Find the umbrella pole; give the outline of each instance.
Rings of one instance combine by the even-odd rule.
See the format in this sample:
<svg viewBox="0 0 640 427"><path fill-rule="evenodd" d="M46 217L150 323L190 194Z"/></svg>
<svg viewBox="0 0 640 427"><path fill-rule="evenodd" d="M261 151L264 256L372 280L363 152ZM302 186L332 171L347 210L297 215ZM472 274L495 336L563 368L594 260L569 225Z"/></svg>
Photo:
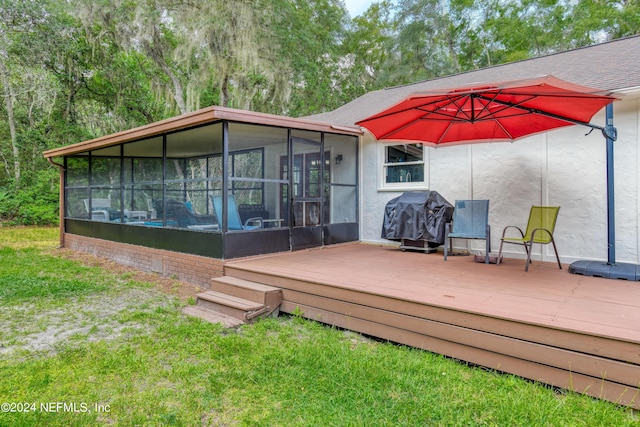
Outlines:
<svg viewBox="0 0 640 427"><path fill-rule="evenodd" d="M608 238L608 259L607 263L594 261L576 261L570 265L568 271L571 273L613 279L618 279L640 281L640 264L616 263L615 246L615 214L614 191L614 143L617 138L617 131L613 124L613 106L610 104L606 106L606 126L601 128L607 144L607 156L606 160L607 164L607 206Z"/></svg>
<svg viewBox="0 0 640 427"><path fill-rule="evenodd" d="M606 160L607 164L607 185L608 237L608 265L615 265L616 261L615 248L615 210L614 187L614 143L616 135L615 127L613 125L613 105L609 103L606 107L606 126L603 132L606 138L607 148Z"/></svg>

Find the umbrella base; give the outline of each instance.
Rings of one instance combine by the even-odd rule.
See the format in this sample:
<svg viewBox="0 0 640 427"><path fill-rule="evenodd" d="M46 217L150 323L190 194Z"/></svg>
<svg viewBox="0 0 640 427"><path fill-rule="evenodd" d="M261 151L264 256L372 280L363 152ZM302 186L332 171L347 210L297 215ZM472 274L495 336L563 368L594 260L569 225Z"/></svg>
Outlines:
<svg viewBox="0 0 640 427"><path fill-rule="evenodd" d="M601 261L594 261L583 260L572 263L569 267L569 273L597 277L612 279L616 279L636 281L640 281L640 265L635 264L621 263L611 264Z"/></svg>

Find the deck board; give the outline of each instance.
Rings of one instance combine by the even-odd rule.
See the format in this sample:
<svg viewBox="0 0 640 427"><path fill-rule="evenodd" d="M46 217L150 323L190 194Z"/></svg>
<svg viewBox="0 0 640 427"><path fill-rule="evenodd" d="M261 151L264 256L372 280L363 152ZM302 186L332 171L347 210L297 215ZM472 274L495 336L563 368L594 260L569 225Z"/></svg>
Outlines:
<svg viewBox="0 0 640 427"><path fill-rule="evenodd" d="M452 256L445 262L442 255L399 250L395 247L357 243L230 261L225 262L225 273L250 280L257 280L283 289L283 312L293 311L297 307L304 307L306 317L320 316L321 321L398 342L422 348L558 386L601 390L584 392L601 397L638 408L637 395L640 382L640 283L573 275L551 263L533 262L528 272L524 272L524 260L509 259L501 265L477 263L469 256Z"/></svg>

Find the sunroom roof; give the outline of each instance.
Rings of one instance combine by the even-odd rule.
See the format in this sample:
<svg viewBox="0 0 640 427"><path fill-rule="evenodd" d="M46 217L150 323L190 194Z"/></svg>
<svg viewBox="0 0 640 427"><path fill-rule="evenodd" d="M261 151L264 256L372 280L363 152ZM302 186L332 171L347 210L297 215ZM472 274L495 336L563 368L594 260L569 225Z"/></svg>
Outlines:
<svg viewBox="0 0 640 427"><path fill-rule="evenodd" d="M191 127L223 120L229 121L316 131L350 135L362 135L360 127L350 126L335 126L325 122L281 116L217 106L213 106L189 113L109 135L55 149L48 150L43 153L45 158L49 158L74 154L111 146Z"/></svg>

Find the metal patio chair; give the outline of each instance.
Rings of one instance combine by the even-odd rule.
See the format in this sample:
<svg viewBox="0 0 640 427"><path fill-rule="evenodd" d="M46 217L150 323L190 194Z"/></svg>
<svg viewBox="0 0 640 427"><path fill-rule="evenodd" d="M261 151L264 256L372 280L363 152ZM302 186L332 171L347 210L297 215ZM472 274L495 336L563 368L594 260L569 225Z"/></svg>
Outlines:
<svg viewBox="0 0 640 427"><path fill-rule="evenodd" d="M524 232L519 227L513 226L508 226L504 228L502 235L497 264L500 264L503 245L505 243L516 244L524 246L527 256L525 271L527 271L531 262L532 247L533 243L545 245L551 243L553 246L559 268L562 269L553 235L560 206L532 206L530 212L526 232ZM506 237L506 232L510 229L515 229L519 231L520 236L512 237Z"/></svg>
<svg viewBox="0 0 640 427"><path fill-rule="evenodd" d="M486 241L486 246L485 263L489 264L490 244L490 226L488 222L489 200L456 200L453 215L452 223L447 223L446 228L444 254L444 260L447 260L448 253L452 248L452 239L478 239ZM449 251L447 247L447 240L448 240Z"/></svg>

